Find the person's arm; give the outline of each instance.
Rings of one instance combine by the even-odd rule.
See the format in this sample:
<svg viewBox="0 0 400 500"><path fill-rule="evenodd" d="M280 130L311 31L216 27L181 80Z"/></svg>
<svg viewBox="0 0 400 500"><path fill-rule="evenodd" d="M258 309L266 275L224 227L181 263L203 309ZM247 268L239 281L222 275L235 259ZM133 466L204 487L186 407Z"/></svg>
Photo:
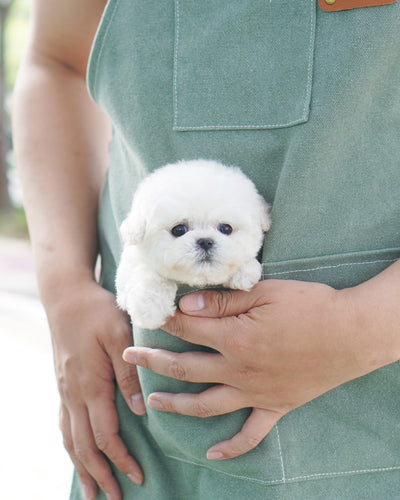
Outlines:
<svg viewBox="0 0 400 500"><path fill-rule="evenodd" d="M66 2L63 9L53 2L39 1L33 5L33 35L25 58L21 66L15 90L13 120L14 129L13 133L20 176L23 183L24 199L39 276L42 296L45 301L59 291L57 275L68 276L64 271L69 271L72 281L76 276L93 275L92 271L97 254L96 231L96 214L99 191L107 164L108 125L106 119L88 97L85 82L85 59L80 55L77 62L72 54L66 55L60 46L63 42L67 47L73 35L73 27L80 18L88 23L87 31L92 34L98 17L90 22L78 12L74 20L66 18L66 23L73 25L67 29L57 23L59 17L72 16L74 7ZM90 2L100 6L103 2Z"/></svg>
<svg viewBox="0 0 400 500"><path fill-rule="evenodd" d="M100 191L108 161L107 151L110 132L108 120L90 99L85 83L86 67L92 41L105 4L105 0L33 0L31 35L26 55L20 69L14 96L13 133L17 163L23 186L24 200L37 271L41 298L46 309L52 334L56 370L61 397L61 424L65 445L73 461L87 498L96 498L97 484L113 499L121 498L120 490L103 453L123 472L139 483L143 480L141 470L118 437L118 422L114 404L114 382L115 378L130 407L138 413L144 412L136 370L121 360L122 349L131 344L130 326L124 314L116 308L114 296L101 288L94 280L94 267L97 254L97 211Z"/></svg>
<svg viewBox="0 0 400 500"><path fill-rule="evenodd" d="M178 394L154 393L149 396L149 406L155 409L201 417L224 414L245 407L256 407L239 434L231 439L213 446L208 452L208 459L223 459L232 458L253 449L283 415L341 384L366 374L400 359L400 260L377 276L356 287L338 291L323 284L294 281L262 281L249 292L232 291L222 292L207 291L195 293L180 299L180 311L162 329L189 342L213 348L217 353L192 352L179 354L161 350L137 347L129 348L123 353L126 360L166 376L188 381L219 384L200 394Z"/></svg>

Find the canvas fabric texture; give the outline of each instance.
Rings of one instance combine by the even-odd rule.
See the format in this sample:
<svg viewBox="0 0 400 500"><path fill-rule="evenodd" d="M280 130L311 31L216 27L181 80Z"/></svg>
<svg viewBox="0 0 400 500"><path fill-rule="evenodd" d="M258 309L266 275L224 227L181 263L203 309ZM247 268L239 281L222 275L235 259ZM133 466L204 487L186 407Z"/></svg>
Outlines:
<svg viewBox="0 0 400 500"><path fill-rule="evenodd" d="M117 228L128 213L135 188L147 174L166 163L205 157L238 166L250 176L265 199L273 204L272 227L265 240L263 256L263 279L277 278L322 282L338 288L354 286L376 275L400 257L400 3L328 13L319 8L316 0L201 0L109 0L94 44L87 78L92 96L109 116L115 129L110 149L110 167L101 202L99 220L104 286L113 292L115 271L122 251ZM116 471L126 499L272 499L281 500L397 498L400 481L400 363L395 363L331 391L285 416L255 450L234 460L209 462L205 457L208 446L235 435L248 415L247 410L205 420L149 410L145 418L131 414L119 393L117 398L122 438L145 471L145 484L138 488ZM137 330L133 331L133 343L181 352L198 348L160 331ZM145 370L139 370L145 396L153 391L198 392L206 386L170 380ZM70 493L73 500L83 499L76 480Z"/></svg>

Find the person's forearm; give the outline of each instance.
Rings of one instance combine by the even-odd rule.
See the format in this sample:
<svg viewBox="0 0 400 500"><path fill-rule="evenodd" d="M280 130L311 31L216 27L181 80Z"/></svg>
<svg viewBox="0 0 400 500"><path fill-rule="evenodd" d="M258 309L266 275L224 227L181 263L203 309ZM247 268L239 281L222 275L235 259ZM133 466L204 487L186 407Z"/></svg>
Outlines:
<svg viewBox="0 0 400 500"><path fill-rule="evenodd" d="M359 344L358 363L362 366L367 360L367 364L364 368L366 372L376 369L396 361L400 360L400 259L373 278L353 288L343 290L342 298L349 303L347 308L348 314L347 321L351 330L349 334L354 336L354 342Z"/></svg>
<svg viewBox="0 0 400 500"><path fill-rule="evenodd" d="M42 297L44 301L76 276L93 275L93 268L97 252L97 239L96 222L98 199L107 163L107 146L109 134L108 122L89 97L83 76L66 66L44 57L28 55L21 69L16 88L13 115L13 129L17 163L24 190L24 200L35 257Z"/></svg>

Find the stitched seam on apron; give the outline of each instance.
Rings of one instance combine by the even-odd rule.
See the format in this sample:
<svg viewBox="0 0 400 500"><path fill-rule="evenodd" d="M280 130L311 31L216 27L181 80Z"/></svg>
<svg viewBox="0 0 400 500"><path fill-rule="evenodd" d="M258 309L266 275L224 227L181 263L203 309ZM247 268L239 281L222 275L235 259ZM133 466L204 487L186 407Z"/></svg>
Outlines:
<svg viewBox="0 0 400 500"><path fill-rule="evenodd" d="M308 75L305 97L304 96L303 117L287 123L271 124L237 125L216 125L188 126L178 125L178 91L177 87L179 52L179 25L180 21L179 0L175 0L176 10L175 48L174 55L174 130L178 131L199 130L243 129L272 128L277 128L293 126L304 122L304 115L306 115L312 86L312 77L313 75L312 68L314 56L314 46L313 42L316 22L314 8L315 10L314 0L310 0L310 15L311 19L310 28L308 63L307 71Z"/></svg>
<svg viewBox="0 0 400 500"><path fill-rule="evenodd" d="M315 267L292 270L278 272L268 273L263 273L263 278L273 276L288 274L303 272L307 272L320 270L327 269L333 269L341 267L350 266L372 265L379 263L394 263L399 259L380 259L378 260L363 262L342 263L333 265L319 266ZM266 263L263 264L266 265Z"/></svg>
<svg viewBox="0 0 400 500"><path fill-rule="evenodd" d="M121 0L117 0L111 15L106 29L104 33L101 45L98 54L96 62L96 70L94 75L93 84L93 97L97 99L97 85L98 73L100 65L100 62L105 45L108 34L109 31L114 19L117 10Z"/></svg>
<svg viewBox="0 0 400 500"><path fill-rule="evenodd" d="M178 120L178 92L177 88L178 68L178 57L179 37L180 19L179 4L179 0L176 0L175 5L176 5L175 20L175 36L174 59L174 74L173 78L174 94L173 98L174 100L174 124L176 124Z"/></svg>
<svg viewBox="0 0 400 500"><path fill-rule="evenodd" d="M264 480L231 473L224 471L218 470L206 465L170 455L166 455L170 458L192 465L205 468L210 470L213 472L244 480L261 484L271 485L278 484L283 484L291 482L321 479L332 477L340 477L350 475L371 473L388 472L400 470L400 466L385 467L366 469L357 469L348 471L334 472L318 473L301 476L291 477L283 479L271 480Z"/></svg>
<svg viewBox="0 0 400 500"><path fill-rule="evenodd" d="M387 467L367 469L363 469L347 471L339 472L322 473L318 473L301 476L290 478L286 480L289 481L304 480L322 477L338 476L342 476L354 474L359 474L368 473L375 472L373 473L380 472L387 472L396 470L400 470L400 466L394 466L392 467Z"/></svg>
<svg viewBox="0 0 400 500"><path fill-rule="evenodd" d="M333 269L347 266L351 266L372 265L382 263L394 263L399 259L395 258L393 259L381 259L372 261L360 262L342 263L333 265L319 266L308 268L276 272L271 273L263 272L261 280L273 276L285 275L288 274L306 272L310 272L327 269ZM207 287L200 287L191 289L189 293L195 293L195 292L207 290ZM176 298L181 298L187 294L183 293L178 293ZM268 265L270 264L265 262L261 265ZM212 290L213 290L213 287L208 287Z"/></svg>
<svg viewBox="0 0 400 500"><path fill-rule="evenodd" d="M284 482L286 481L284 464L283 459L282 449L281 444L278 426L277 422L274 427L275 427L277 436L278 446L280 458L281 465L282 471L282 482Z"/></svg>
<svg viewBox="0 0 400 500"><path fill-rule="evenodd" d="M182 126L174 125L174 130L178 131L201 130L222 130L220 129L229 130L234 130L238 129L245 130L251 130L261 128L281 128L288 127L299 124L304 123L304 119L300 118L291 122L279 124L265 124L243 125L239 124L235 125L215 125L193 126Z"/></svg>

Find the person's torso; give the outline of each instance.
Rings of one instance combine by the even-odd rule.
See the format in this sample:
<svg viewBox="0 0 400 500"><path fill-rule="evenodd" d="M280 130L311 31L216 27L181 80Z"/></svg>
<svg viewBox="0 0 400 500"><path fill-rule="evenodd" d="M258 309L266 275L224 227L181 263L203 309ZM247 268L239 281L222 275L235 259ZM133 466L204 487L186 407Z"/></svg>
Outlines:
<svg viewBox="0 0 400 500"><path fill-rule="evenodd" d="M129 210L135 187L146 174L163 165L183 159L208 158L237 166L251 177L267 201L273 204L272 228L266 237L263 258L264 278L296 279L323 282L338 288L356 285L381 271L400 256L400 1L391 5L327 13L317 7L317 0L166 0L110 0L93 49L88 81L94 98L112 119L114 134L110 150L110 168L100 210L100 220L105 286L113 290L113 279L121 248L117 228ZM205 458L206 448L237 433L248 411L205 420L150 411L145 424L166 455L237 477L270 484L400 468L400 447L398 391L400 377L397 363L334 390L285 416L258 448L238 459L210 464ZM145 394L156 390L176 392L199 391L201 386L167 379L141 370L141 381ZM193 348L161 331L152 332L134 331L134 343L180 351Z"/></svg>

